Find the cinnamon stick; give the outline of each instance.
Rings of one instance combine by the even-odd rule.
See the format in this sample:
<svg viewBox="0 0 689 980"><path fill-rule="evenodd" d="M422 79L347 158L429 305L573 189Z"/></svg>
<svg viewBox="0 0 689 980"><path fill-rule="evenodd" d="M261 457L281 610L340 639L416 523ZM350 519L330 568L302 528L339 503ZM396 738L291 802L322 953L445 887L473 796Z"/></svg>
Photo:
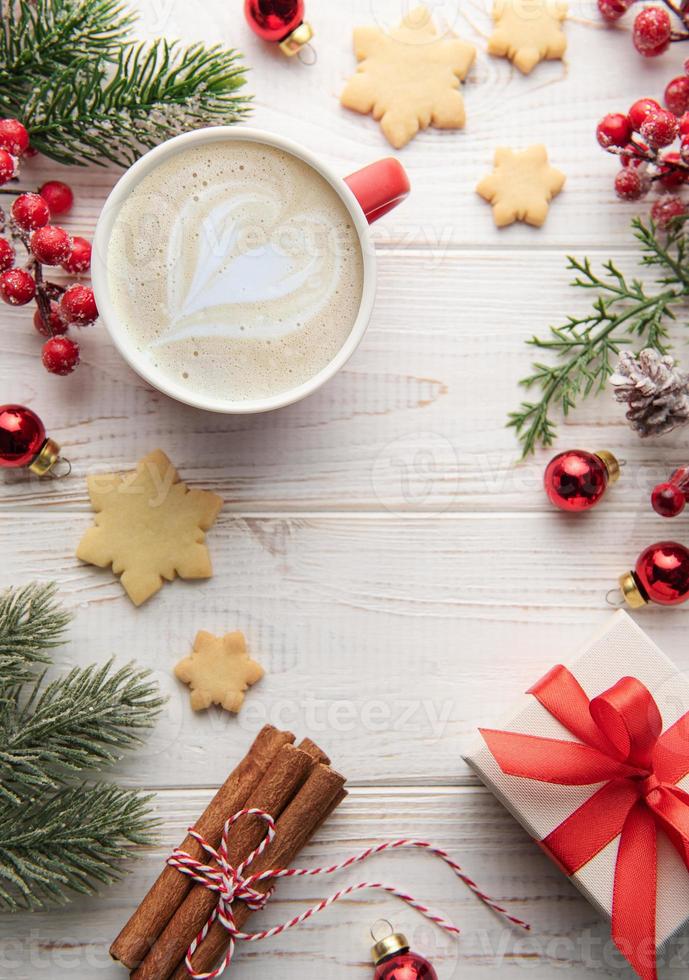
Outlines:
<svg viewBox="0 0 689 980"><path fill-rule="evenodd" d="M277 834L272 844L252 865L247 873L256 873L273 868L289 867L299 852L326 818L344 798L344 777L322 764L317 764L302 788L277 822ZM222 926L215 922L192 958L192 964L195 972L202 972L212 969L229 945L229 936ZM232 907L237 927L242 930L252 912L243 902L237 901ZM188 974L183 959L172 975L171 980L188 980ZM258 891L268 891L272 882L260 882L255 886Z"/></svg>
<svg viewBox="0 0 689 980"><path fill-rule="evenodd" d="M184 956L190 943L200 931L217 902L217 894L200 885L194 885L174 914L139 968L131 974L132 980L166 980ZM284 745L256 788L244 805L247 809L258 808L278 818L303 784L314 765L312 754L290 745ZM233 828L228 839L228 858L235 867L241 863L265 836L266 823L258 817L244 817ZM231 816L233 811L229 811L226 816Z"/></svg>
<svg viewBox="0 0 689 980"><path fill-rule="evenodd" d="M137 967L144 959L152 946L192 886L192 880L167 865L111 946L109 955L131 969ZM215 847L219 842L224 823L228 816L241 809L281 748L295 740L290 732L282 732L267 724L259 733L247 754L219 789L195 825L195 829ZM179 847L201 860L204 852L194 838L187 834Z"/></svg>

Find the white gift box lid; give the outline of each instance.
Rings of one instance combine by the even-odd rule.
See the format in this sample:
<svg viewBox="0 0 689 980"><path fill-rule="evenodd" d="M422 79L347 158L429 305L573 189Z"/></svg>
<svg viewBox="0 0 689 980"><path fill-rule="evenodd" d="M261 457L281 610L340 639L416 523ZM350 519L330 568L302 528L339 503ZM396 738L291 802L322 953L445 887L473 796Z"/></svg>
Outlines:
<svg viewBox="0 0 689 980"><path fill-rule="evenodd" d="M609 619L602 630L570 661L566 663L590 699L605 691L626 675L636 677L650 690L661 712L664 732L689 710L689 681L624 611L619 611ZM541 841L605 784L582 786L557 786L504 774L479 735L474 749L464 756L466 762L535 840ZM657 943L658 948L689 920L689 872L674 847L661 831L658 835ZM619 840L619 835L570 879L604 916L611 917L614 876ZM523 694L506 720L487 718L483 727L573 741L578 740L531 695ZM689 775L678 783L689 792ZM559 661L544 664L543 675Z"/></svg>

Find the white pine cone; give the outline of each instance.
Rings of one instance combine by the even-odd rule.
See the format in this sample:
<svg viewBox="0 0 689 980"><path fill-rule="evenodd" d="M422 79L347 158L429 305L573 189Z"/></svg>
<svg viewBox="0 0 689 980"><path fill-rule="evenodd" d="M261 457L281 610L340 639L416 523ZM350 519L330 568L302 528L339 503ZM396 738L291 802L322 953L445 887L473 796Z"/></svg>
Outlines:
<svg viewBox="0 0 689 980"><path fill-rule="evenodd" d="M626 350L620 354L616 370L610 379L615 391L616 400L629 406L626 416L634 430L642 437L664 434L689 423L689 375L679 370L673 358L667 355L662 355L652 348L648 348L635 355Z"/></svg>

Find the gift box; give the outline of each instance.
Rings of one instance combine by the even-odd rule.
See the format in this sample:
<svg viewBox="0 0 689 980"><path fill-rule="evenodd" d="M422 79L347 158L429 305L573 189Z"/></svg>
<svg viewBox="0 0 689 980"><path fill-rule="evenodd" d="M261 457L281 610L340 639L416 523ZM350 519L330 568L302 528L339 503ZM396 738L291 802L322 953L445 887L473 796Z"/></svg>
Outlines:
<svg viewBox="0 0 689 980"><path fill-rule="evenodd" d="M596 908L611 920L613 939L641 978L656 980L656 951L689 920L689 794L689 681L626 613L620 610L567 666L555 666L525 694L506 720L494 729L481 729L481 738L465 761Z"/></svg>

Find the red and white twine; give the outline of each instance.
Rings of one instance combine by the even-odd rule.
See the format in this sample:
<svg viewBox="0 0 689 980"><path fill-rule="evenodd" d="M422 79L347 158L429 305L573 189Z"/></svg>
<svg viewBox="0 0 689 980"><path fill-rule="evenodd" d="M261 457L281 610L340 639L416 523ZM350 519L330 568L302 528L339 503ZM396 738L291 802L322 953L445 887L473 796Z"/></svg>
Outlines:
<svg viewBox="0 0 689 980"><path fill-rule="evenodd" d="M273 937L297 926L346 896L365 889L378 889L399 898L449 934L459 935L460 930L449 921L405 892L380 882L364 882L344 888L283 924L259 932L245 933L237 930L231 903L241 899L253 912L262 909L272 894L272 888L264 892L257 890L258 883L284 878L311 877L335 874L386 851L410 848L422 849L439 858L452 869L456 876L486 905L508 922L527 930L531 927L525 922L513 916L482 891L476 884L445 851L423 840L403 839L381 843L338 864L312 869L271 869L254 874L245 875L245 871L265 850L276 836L275 820L267 813L258 809L242 809L225 823L220 845L215 849L191 828L189 832L216 863L218 867L207 866L179 848L173 852L167 863L203 886L218 894L218 901L209 918L189 947L185 959L186 970L194 980L215 980L230 966L237 941L254 942ZM267 824L267 834L257 848L236 868L228 860L228 838L231 827L243 816L257 816ZM224 927L230 938L228 950L220 966L209 972L194 972L192 958L216 920Z"/></svg>

